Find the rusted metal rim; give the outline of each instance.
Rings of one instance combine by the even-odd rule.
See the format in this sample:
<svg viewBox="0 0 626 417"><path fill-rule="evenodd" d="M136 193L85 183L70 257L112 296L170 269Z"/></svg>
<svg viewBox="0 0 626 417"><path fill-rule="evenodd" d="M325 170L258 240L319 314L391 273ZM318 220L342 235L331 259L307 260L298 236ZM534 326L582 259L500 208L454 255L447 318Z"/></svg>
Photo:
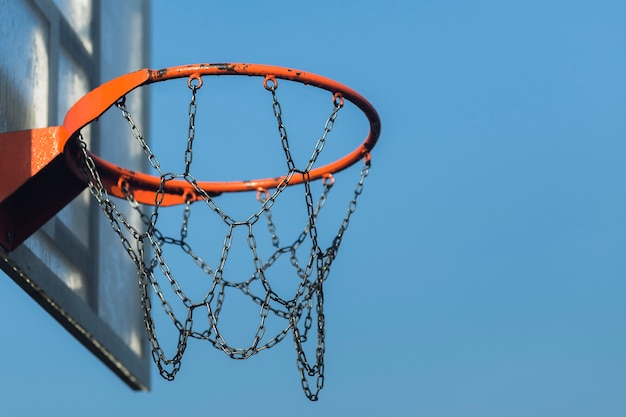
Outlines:
<svg viewBox="0 0 626 417"><path fill-rule="evenodd" d="M364 113L368 120L370 127L369 133L363 142L350 153L331 163L311 170L308 177L313 181L345 169L364 158L369 158L369 153L376 143L380 135L381 123L377 111L364 97L354 90L340 83L325 77L290 68L257 64L235 63L210 63L171 67L158 70L144 69L121 76L101 85L81 98L67 113L62 128L62 147L84 127L100 116L126 94L141 86L168 80L189 77L191 83L194 78L200 82L200 76L241 75L277 78L309 85L329 91L333 94L333 101L338 98L350 101ZM108 192L119 197L124 197L124 188L130 189L137 201L143 204L154 205L155 193L161 185L160 177L132 171L120 167L92 154L102 181ZM197 185L210 196L228 192L237 192L276 188L283 181L284 177L269 178L240 181L204 182L198 181ZM177 179L166 182L164 189L166 195L160 205L184 204L191 196L199 197L189 182ZM74 152L67 152L67 156L77 174L82 178ZM289 181L289 186L303 182L303 177L295 174Z"/></svg>

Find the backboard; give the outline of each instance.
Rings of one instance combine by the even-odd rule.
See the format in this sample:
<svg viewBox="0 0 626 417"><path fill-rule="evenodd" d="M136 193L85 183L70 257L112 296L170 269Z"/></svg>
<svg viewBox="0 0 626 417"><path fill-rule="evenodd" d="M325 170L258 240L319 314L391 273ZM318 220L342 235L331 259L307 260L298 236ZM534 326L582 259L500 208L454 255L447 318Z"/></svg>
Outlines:
<svg viewBox="0 0 626 417"><path fill-rule="evenodd" d="M149 1L140 0L0 0L0 132L59 125L71 105L91 89L116 76L147 66L149 58ZM99 359L133 389L149 391L151 362L137 294L137 282L135 268L110 230L110 226L86 191L24 242L10 252L0 249L0 279L11 278ZM87 129L85 136L92 149L104 157L116 160L133 169L142 170L145 159L127 150L129 133L105 119ZM137 94L127 103L143 126L147 126L147 95Z"/></svg>

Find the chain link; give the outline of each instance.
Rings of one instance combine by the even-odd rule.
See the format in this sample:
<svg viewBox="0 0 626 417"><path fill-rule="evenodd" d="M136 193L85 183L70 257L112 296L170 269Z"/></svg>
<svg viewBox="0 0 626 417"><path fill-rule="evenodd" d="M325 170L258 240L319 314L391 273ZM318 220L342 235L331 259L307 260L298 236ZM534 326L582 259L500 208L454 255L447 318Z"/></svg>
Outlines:
<svg viewBox="0 0 626 417"><path fill-rule="evenodd" d="M222 210L215 200L201 188L191 173L197 108L197 92L202 86L202 79L192 77L187 84L191 91L184 173L178 174L163 172L159 161L150 148L127 108L125 96L115 104L153 168L159 173L161 180L151 209L141 206L135 199L130 185L123 180L121 186L130 209L136 213L141 225L136 226L120 211L109 197L83 139L78 136L81 171L88 184L90 192L107 218L126 252L138 270L138 284L145 325L151 348L151 355L163 379L172 380L180 369L182 359L190 338L204 340L234 359L245 359L274 346L292 334L303 392L310 400L315 401L324 385L325 324L323 282L328 278L330 267L336 256L370 168L370 154L365 155L363 168L345 216L331 245L324 250L319 246L317 219L326 202L335 179L330 175L324 178L322 190L316 199L313 195L309 173L323 149L343 103L343 98L337 93L333 98L333 109L324 126L324 130L304 168L298 169L291 155L288 136L282 117L282 108L277 96L278 83L274 77L265 77L264 86L272 95L272 107L288 171L274 191L259 190L257 196L261 207L245 221L237 222ZM235 347L228 344L220 329L219 318L229 289L239 290L260 308L258 323L249 347ZM302 177L307 215L306 224L295 240L283 246L270 209L295 174ZM197 200L218 216L227 227L216 266L212 267L192 247L188 239L193 202ZM209 289L199 302L188 297L165 259L164 250L168 246L179 247L209 279ZM166 184L174 179L187 181L195 194L189 195L184 205L178 237L165 236L157 227L160 209L166 193ZM251 254L254 271L246 281L227 281L224 274L237 227L246 229L246 244ZM288 257L298 279L292 298L283 298L274 291L267 275L282 255ZM152 296L172 323L178 334L174 354L168 357L157 336ZM262 216L265 221L274 252L263 260L257 249L259 244L254 226ZM266 337L267 321L271 315L283 320L285 325L272 337ZM317 345L309 352L315 354L309 359L304 349L313 331ZM168 301L160 281L162 275L175 297ZM200 315L205 316L207 328L198 329L199 321L193 317ZM306 254L299 255L299 250L306 241L311 245ZM186 313L179 316L174 306L179 304Z"/></svg>
<svg viewBox="0 0 626 417"><path fill-rule="evenodd" d="M277 125L282 147L285 154L288 171L293 173L296 169L295 164L290 152L287 132L282 120L282 111L281 106L277 98L276 91L278 87L278 83L274 77L266 77L264 85L267 90L271 92L273 100L272 107L274 115L277 121Z"/></svg>
<svg viewBox="0 0 626 417"><path fill-rule="evenodd" d="M196 98L196 94L199 88L198 84L191 83L191 79L188 85L192 92L192 97L189 104L189 108L188 112L189 118L187 147L185 153L185 174L189 174L190 168L192 162L193 156L193 152L192 148L195 137L195 120L197 109Z"/></svg>

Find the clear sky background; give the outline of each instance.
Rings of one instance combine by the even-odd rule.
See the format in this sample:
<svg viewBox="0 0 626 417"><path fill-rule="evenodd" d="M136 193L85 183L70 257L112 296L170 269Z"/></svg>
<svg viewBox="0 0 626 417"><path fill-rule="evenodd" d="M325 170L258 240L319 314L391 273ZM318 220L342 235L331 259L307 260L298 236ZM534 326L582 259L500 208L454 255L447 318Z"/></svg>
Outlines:
<svg viewBox="0 0 626 417"><path fill-rule="evenodd" d="M321 1L313 2L154 1L152 13L152 68L200 62L255 62L299 68L333 78L358 90L374 104L382 119L382 136L372 155L374 164L326 288L327 346L325 387L315 404L302 395L291 341L246 361L234 362L212 348L191 347L175 382L165 382L154 372L152 393L132 392L9 280L1 280L2 321L1 415L169 416L173 415L292 416L624 416L626 407L626 3L617 0L437 1ZM155 112L151 130L161 129L162 118Z"/></svg>

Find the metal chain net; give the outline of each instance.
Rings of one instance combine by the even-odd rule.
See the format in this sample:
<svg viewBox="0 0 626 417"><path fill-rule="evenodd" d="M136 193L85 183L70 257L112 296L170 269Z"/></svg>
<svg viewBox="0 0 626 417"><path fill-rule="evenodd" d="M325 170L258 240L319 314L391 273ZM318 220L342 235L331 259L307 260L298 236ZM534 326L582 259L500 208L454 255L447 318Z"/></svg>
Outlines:
<svg viewBox="0 0 626 417"><path fill-rule="evenodd" d="M190 338L204 340L234 359L245 359L274 346L291 334L297 355L297 364L304 392L309 400L316 401L324 383L325 327L323 286L356 206L370 168L370 156L366 156L346 214L330 246L324 249L318 245L317 215L325 204L334 181L331 175L323 179L322 191L316 200L312 194L309 174L324 146L327 137L343 104L341 97L337 95L333 98L333 109L324 126L324 130L304 168L298 169L291 155L287 131L283 123L281 106L277 97L277 80L267 76L263 84L272 97L272 106L288 171L283 181L271 192L263 189L258 191L259 209L244 221L236 221L222 210L213 197L201 189L191 173L195 135L196 93L202 84L200 79L189 78L188 86L191 91L187 144L184 155L185 169L181 175L164 171L129 112L123 98L116 104L152 167L158 172L161 179L152 207L145 207L136 202L131 189L125 188L126 201L142 221L141 231L135 227L111 199L102 182L82 136L78 135L83 172L90 191L137 269L140 296L152 357L163 379L173 380L180 368L183 356ZM228 344L220 329L219 320L229 287L238 290L260 307L258 326L250 345L246 347L235 347ZM281 244L272 215L272 207L293 176L302 176L308 221L294 242ZM219 217L227 227L218 263L213 267L197 254L187 238L193 203L203 204ZM187 181L201 199L197 201L188 200L184 206L180 235L166 237L156 225L167 182L175 179ZM164 256L164 248L170 245L177 246L195 263L201 273L207 276L207 290L202 300L193 300L186 295ZM244 229L247 245L253 258L254 272L243 282L230 281L224 276L235 229ZM276 294L267 276L270 269L282 255L288 256L295 273L297 285L293 297L286 299ZM157 337L153 308L160 307L175 326L178 336L174 355L167 356ZM265 260L258 255L255 227L261 218L265 219L266 229L271 238L273 253ZM265 337L266 320L270 314L284 321L284 327L272 337ZM162 285L169 285L178 300L167 300ZM181 302L187 314L177 315L172 303ZM304 242L311 246L305 257L297 252ZM310 357L305 353L305 344L313 339L317 344L314 349L308 350ZM198 330L198 323L206 327Z"/></svg>

